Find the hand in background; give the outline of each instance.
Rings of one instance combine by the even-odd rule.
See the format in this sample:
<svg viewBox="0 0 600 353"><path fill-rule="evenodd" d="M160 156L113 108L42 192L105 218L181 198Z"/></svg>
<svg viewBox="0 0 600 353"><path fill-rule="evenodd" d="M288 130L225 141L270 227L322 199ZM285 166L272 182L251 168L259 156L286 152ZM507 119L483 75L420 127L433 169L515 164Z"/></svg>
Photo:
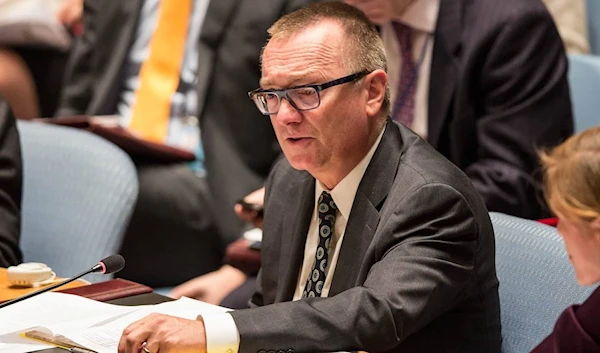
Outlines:
<svg viewBox="0 0 600 353"><path fill-rule="evenodd" d="M251 222L254 226L262 229L263 221L262 213L256 212L258 211L244 209L241 205L237 204L234 207L235 212L239 218L247 222ZM244 197L244 201L248 203L263 206L264 202L265 189L263 188L257 190Z"/></svg>
<svg viewBox="0 0 600 353"><path fill-rule="evenodd" d="M118 353L131 353L148 352L152 353L165 352L191 352L206 353L206 336L204 322L200 319L195 321L161 314L152 314L144 318L129 325L123 332L118 347Z"/></svg>
<svg viewBox="0 0 600 353"><path fill-rule="evenodd" d="M80 23L82 19L83 9L83 0L64 0L59 4L57 9L56 14L57 19L67 27L72 27Z"/></svg>
<svg viewBox="0 0 600 353"><path fill-rule="evenodd" d="M219 305L227 295L244 283L246 279L246 275L241 271L229 265L224 265L218 270L198 277L188 281L176 287L168 296L177 299L184 296L200 300L215 305Z"/></svg>

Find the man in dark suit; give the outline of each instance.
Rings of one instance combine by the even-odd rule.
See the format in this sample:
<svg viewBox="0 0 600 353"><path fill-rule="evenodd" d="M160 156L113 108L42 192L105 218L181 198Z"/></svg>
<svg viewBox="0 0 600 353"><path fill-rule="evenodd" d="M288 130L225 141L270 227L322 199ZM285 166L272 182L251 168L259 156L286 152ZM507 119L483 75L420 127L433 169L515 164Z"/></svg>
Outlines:
<svg viewBox="0 0 600 353"><path fill-rule="evenodd" d="M286 158L275 166L267 181L262 255L263 263L251 308L220 315L204 315L201 320L193 321L155 314L130 325L124 332L119 345L119 352L205 351L209 352L321 352L347 350L406 352L500 352L500 316L495 268L493 232L485 205L465 174L407 128L390 121L385 52L376 29L363 14L355 8L338 2L328 2L309 6L281 18L269 31L271 38L263 53L261 87L250 94L261 112L269 117Z"/></svg>
<svg viewBox="0 0 600 353"><path fill-rule="evenodd" d="M572 133L573 125L569 92L566 76L567 63L562 44L551 17L539 0L509 0L515 4L493 0L343 0L364 11L374 23L379 24L387 54L392 103L413 107L409 121L403 121L467 174L483 198L488 210L501 212L535 220L549 215L543 201L536 149L555 145ZM413 61L407 75L401 71L403 54L400 47L407 48ZM411 45L402 42L396 31L398 25L409 32L407 38ZM251 212L242 212L243 216L250 220L257 215ZM395 119L399 115L397 106L392 112ZM413 90L412 100L406 97ZM254 200L263 198L252 195Z"/></svg>
<svg viewBox="0 0 600 353"><path fill-rule="evenodd" d="M279 16L303 5L310 0L264 0L259 7L252 0L220 0L210 2L206 8L196 48L196 83L192 89L197 91L196 115L199 119L205 158L206 177L200 177L183 165L160 165L137 161L140 184L140 198L125 239L122 252L129 262L122 276L156 286L178 284L197 275L216 269L220 265L224 246L239 237L243 225L233 212L235 201L263 184L270 168L281 153L269 122L256 111L252 103L245 96L260 78L258 55L266 39L266 30ZM58 115L104 115L117 113L123 100L127 76L139 69L131 59L143 38L152 35L143 31L159 0L86 0L85 5L85 31L74 45ZM196 13L208 2L201 0L194 2ZM156 261L157 256L165 261Z"/></svg>
<svg viewBox="0 0 600 353"><path fill-rule="evenodd" d="M0 118L0 267L6 267L17 264L21 262L21 253L18 246L19 242L20 230L22 186L22 165L20 143L18 134L14 118L10 117Z"/></svg>
<svg viewBox="0 0 600 353"><path fill-rule="evenodd" d="M531 219L543 218L549 215L541 193L541 177L535 149L550 147L557 144L572 134L573 124L569 91L566 75L567 63L562 42L552 18L541 1L535 0L483 1L461 0L344 0L364 11L372 21L380 25L388 57L393 102L406 105L410 99L414 106L413 117L404 122L468 175L484 199L489 210L501 212ZM416 76L402 81L401 72L406 66L416 70ZM407 86L412 79L416 80L414 99L406 98ZM397 118L402 108L393 109L393 117ZM411 51L408 60L404 60L406 50ZM409 32L405 40L402 35L405 29ZM412 59L412 65L404 65Z"/></svg>

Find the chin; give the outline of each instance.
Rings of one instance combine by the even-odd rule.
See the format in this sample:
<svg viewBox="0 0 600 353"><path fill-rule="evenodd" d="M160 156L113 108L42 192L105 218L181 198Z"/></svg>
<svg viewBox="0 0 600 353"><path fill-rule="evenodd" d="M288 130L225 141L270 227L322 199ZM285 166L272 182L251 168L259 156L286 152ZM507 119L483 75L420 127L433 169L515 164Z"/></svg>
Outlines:
<svg viewBox="0 0 600 353"><path fill-rule="evenodd" d="M600 278L596 277L586 276L577 275L577 281L579 285L584 286L590 286L600 282Z"/></svg>
<svg viewBox="0 0 600 353"><path fill-rule="evenodd" d="M292 156L288 157L286 156L287 159L290 164L294 169L299 170L307 171L311 170L314 166L314 164L311 158L304 156Z"/></svg>

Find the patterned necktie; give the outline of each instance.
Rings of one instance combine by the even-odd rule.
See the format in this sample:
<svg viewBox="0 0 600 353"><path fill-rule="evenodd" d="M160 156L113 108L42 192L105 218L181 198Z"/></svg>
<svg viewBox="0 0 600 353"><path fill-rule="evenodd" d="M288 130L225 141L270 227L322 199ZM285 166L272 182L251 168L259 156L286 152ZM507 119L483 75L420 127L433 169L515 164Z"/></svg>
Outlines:
<svg viewBox="0 0 600 353"><path fill-rule="evenodd" d="M183 61L187 36L189 18L192 10L192 0L161 0L157 25L149 44L150 50L148 58L141 66L139 76L139 86L135 94L135 102L133 108L132 117L129 128L140 135L145 139L155 142L165 142L168 130L170 114L171 100L179 85L181 66Z"/></svg>
<svg viewBox="0 0 600 353"><path fill-rule="evenodd" d="M411 28L401 23L393 22L393 27L396 34L400 49L401 59L402 60L399 80L396 97L392 113L393 120L403 123L407 127L412 127L414 112L414 106L416 86L416 74L417 76L416 65L412 53L412 32Z"/></svg>
<svg viewBox="0 0 600 353"><path fill-rule="evenodd" d="M330 194L325 191L319 197L318 211L319 223L319 243L316 250L315 259L312 269L308 277L302 297L320 297L321 295L326 276L326 272L328 265L328 254L331 241L334 231L335 220L337 208Z"/></svg>

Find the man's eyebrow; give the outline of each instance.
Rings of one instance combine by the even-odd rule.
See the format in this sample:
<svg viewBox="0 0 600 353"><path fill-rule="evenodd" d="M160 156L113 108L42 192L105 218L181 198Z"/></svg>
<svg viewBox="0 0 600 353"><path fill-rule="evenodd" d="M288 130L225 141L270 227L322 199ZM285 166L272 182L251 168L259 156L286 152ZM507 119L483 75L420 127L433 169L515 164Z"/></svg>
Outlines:
<svg viewBox="0 0 600 353"><path fill-rule="evenodd" d="M294 87L306 83L310 79L318 77L314 72L308 72L296 76L292 78L284 88ZM261 88L266 89L282 89L282 87L269 87L273 85L272 81L267 79L261 78L260 83Z"/></svg>

